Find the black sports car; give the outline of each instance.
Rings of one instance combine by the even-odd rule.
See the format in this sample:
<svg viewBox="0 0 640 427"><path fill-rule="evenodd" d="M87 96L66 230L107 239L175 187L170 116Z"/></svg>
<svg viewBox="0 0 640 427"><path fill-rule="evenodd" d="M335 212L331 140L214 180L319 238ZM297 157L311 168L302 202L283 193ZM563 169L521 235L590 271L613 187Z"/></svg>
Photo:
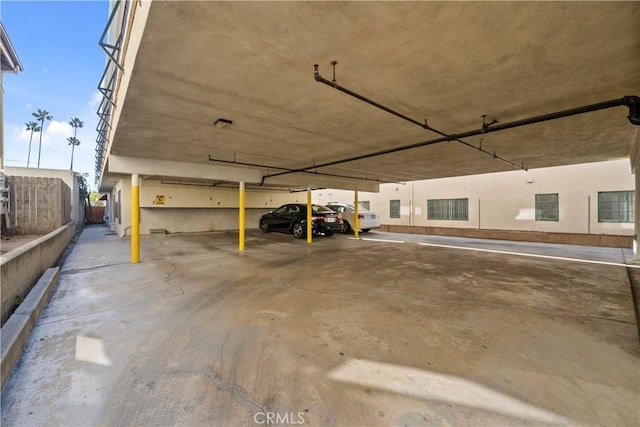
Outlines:
<svg viewBox="0 0 640 427"><path fill-rule="evenodd" d="M293 234L297 238L302 238L306 237L307 225L307 204L286 204L267 214L263 215L260 219L260 228L263 232L280 231ZM330 237L334 232L340 232L342 228L342 220L340 215L330 209L320 205L312 205L312 232L315 234L323 234Z"/></svg>

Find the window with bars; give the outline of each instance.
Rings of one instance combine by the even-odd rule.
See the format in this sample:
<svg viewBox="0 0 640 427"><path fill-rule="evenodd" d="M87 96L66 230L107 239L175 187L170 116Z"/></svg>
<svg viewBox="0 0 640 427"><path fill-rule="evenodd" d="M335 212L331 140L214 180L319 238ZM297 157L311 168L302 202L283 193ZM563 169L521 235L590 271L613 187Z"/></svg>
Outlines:
<svg viewBox="0 0 640 427"><path fill-rule="evenodd" d="M634 191L610 191L606 192L598 192L598 222L634 222L635 214L635 196Z"/></svg>
<svg viewBox="0 0 640 427"><path fill-rule="evenodd" d="M401 217L400 212L400 200L390 200L390 218L399 218Z"/></svg>
<svg viewBox="0 0 640 427"><path fill-rule="evenodd" d="M556 192L551 194L535 194L535 217L536 221L559 221L559 196Z"/></svg>
<svg viewBox="0 0 640 427"><path fill-rule="evenodd" d="M468 220L468 198L462 198L460 199L431 199L427 200L427 220Z"/></svg>

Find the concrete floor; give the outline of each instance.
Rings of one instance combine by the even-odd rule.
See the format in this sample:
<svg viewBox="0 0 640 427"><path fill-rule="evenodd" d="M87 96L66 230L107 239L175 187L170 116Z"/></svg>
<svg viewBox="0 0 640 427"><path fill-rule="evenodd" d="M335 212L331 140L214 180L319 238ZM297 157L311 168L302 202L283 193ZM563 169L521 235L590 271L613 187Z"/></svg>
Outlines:
<svg viewBox="0 0 640 427"><path fill-rule="evenodd" d="M640 348L626 267L418 245L431 237L370 233L365 237L406 241L402 243L356 240L343 235L317 239L312 245L288 235L248 232L247 251L239 255L236 234L171 235L142 238L142 264L129 264L129 243L107 233L106 227L92 226L84 231L65 264L57 290L34 331L20 361L2 393L2 425L264 425L269 420L282 424L339 425L592 425L631 426L640 424ZM622 262L626 255L619 250L518 244L516 249L580 257L585 255L608 262ZM490 249L514 247L508 242L485 242ZM481 243L436 239L435 244L477 244Z"/></svg>

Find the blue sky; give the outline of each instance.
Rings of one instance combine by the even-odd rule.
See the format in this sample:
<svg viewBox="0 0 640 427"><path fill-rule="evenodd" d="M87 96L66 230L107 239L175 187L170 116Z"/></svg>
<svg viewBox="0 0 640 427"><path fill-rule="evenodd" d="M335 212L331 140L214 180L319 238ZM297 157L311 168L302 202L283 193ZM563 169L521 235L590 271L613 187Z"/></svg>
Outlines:
<svg viewBox="0 0 640 427"><path fill-rule="evenodd" d="M98 42L108 19L109 5L108 1L21 1L3 0L0 4L0 18L24 68L23 73L3 75L4 98L4 124L5 166L26 166L29 143L29 133L25 129L24 123L36 119L31 115L38 109L47 110L53 117L53 121L45 122L40 168L66 169L70 167L71 149L66 138L73 136L73 130L68 123L72 117L79 117L84 123L84 127L78 130L77 137L82 143L74 149L74 170L81 173L90 173L89 184L94 187L95 149L97 118L96 112L100 98L96 88L105 66L105 55ZM37 164L39 134L35 133L33 137L30 166L34 168Z"/></svg>

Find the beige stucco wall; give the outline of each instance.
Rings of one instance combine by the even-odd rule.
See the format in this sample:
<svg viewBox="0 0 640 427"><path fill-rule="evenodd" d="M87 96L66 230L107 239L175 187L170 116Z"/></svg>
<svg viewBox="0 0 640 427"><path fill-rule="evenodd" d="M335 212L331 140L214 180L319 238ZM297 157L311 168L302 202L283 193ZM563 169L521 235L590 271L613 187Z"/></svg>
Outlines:
<svg viewBox="0 0 640 427"><path fill-rule="evenodd" d="M151 229L163 229L170 233L176 233L233 230L237 230L239 221L237 208L166 208L162 209L146 208L141 208L141 223L140 234L149 234ZM271 209L254 209L248 208L245 212L245 217L246 229L258 229L259 217Z"/></svg>
<svg viewBox="0 0 640 427"><path fill-rule="evenodd" d="M124 177L119 180L111 191L110 198L110 210L109 221L112 230L116 232L119 236L130 235L131 221L131 177ZM120 199L121 203L120 210L120 219L116 212L117 208L118 192L120 192Z"/></svg>
<svg viewBox="0 0 640 427"><path fill-rule="evenodd" d="M239 221L238 214L239 197L237 189L205 186L189 184L175 184L176 180L164 181L143 179L140 183L140 234L149 234L151 229L165 229L168 233L237 230ZM246 228L257 228L259 219L261 215L285 203L306 202L306 192L292 193L287 191L261 190L247 190L245 194L246 218ZM113 230L120 236L130 235L131 217L131 179L126 177L118 181L110 195L110 222ZM117 194L121 190L122 209L120 223L115 214Z"/></svg>
<svg viewBox="0 0 640 427"><path fill-rule="evenodd" d="M633 235L634 223L598 223L598 191L634 191L635 185L628 158L615 161L548 168L526 171L517 171L410 182L403 184L382 184L379 193L359 193L359 201L370 201L370 208L380 214L382 224L466 228L555 232ZM428 199L446 199L451 198L469 198L469 221L451 221L427 220L426 207ZM559 221L535 221L535 194L559 193ZM337 190L317 190L313 195L314 201L318 203L353 201L353 192ZM389 218L389 200L401 200L401 218Z"/></svg>

